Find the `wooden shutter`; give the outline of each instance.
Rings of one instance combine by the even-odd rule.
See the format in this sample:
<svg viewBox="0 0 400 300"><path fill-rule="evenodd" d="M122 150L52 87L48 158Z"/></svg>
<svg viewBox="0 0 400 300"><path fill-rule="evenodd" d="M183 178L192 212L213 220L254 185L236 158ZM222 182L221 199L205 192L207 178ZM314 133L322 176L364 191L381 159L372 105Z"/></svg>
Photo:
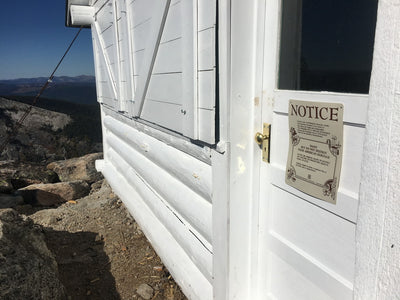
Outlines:
<svg viewBox="0 0 400 300"><path fill-rule="evenodd" d="M94 27L94 43L97 50L96 59L100 101L120 111L128 111L131 116L142 119L181 134L195 140L200 140L210 144L215 144L215 68L216 0L137 0L133 1L117 0L105 0L100 3Z"/></svg>
<svg viewBox="0 0 400 300"><path fill-rule="evenodd" d="M115 28L116 18L114 10L114 5L113 1L105 0L97 2L95 6L95 21L92 27L93 42L96 74L96 81L98 97L98 101L110 107L117 109L119 96L118 72L117 37Z"/></svg>

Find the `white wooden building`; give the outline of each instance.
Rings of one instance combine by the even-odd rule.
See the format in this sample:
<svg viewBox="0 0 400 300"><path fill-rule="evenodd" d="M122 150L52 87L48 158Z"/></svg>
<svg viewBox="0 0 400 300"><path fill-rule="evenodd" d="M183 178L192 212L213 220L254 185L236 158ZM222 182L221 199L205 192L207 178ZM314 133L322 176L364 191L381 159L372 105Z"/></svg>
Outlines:
<svg viewBox="0 0 400 300"><path fill-rule="evenodd" d="M98 101L101 106L104 149L104 159L96 165L126 205L185 294L191 299L400 299L400 190L398 180L400 169L400 8L398 0L321 0L67 0L67 26L90 26L92 31ZM343 156L336 203L322 201L285 183L286 167L289 145L288 100L339 103L344 107L343 124ZM263 149L254 141L255 133L263 131L263 124L271 124L269 162L262 161Z"/></svg>

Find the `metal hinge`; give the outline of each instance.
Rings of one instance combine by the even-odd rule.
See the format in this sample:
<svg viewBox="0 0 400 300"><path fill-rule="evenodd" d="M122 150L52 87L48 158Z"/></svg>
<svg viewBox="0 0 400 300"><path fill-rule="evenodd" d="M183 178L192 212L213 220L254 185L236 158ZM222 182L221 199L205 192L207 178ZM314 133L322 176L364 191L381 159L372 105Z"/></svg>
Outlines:
<svg viewBox="0 0 400 300"><path fill-rule="evenodd" d="M262 152L262 160L265 162L269 163L270 161L270 134L271 124L265 123L263 125L263 133L257 132L255 136L255 140L257 144L261 146Z"/></svg>

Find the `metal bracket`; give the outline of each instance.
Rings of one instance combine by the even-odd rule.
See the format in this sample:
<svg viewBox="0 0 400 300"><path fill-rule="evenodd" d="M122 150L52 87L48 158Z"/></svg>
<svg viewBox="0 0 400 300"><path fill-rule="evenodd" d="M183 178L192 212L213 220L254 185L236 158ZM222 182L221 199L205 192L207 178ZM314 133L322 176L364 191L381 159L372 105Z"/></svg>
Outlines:
<svg viewBox="0 0 400 300"><path fill-rule="evenodd" d="M261 146L262 150L262 160L265 162L269 163L270 161L270 134L271 124L265 123L263 125L263 133L257 132L255 136L255 140L257 144Z"/></svg>

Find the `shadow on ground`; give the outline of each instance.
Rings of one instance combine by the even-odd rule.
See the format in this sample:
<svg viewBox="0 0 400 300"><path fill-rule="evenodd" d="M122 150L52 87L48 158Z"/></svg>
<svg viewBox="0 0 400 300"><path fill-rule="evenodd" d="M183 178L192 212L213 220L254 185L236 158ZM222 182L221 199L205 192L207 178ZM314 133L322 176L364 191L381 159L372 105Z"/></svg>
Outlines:
<svg viewBox="0 0 400 300"><path fill-rule="evenodd" d="M80 232L72 233L65 231L57 231L50 228L45 228L45 237L48 248L52 251L58 264L60 280L65 287L69 299L121 299L116 289L116 282L110 271L110 261L104 250L104 244L97 233L89 232Z"/></svg>

